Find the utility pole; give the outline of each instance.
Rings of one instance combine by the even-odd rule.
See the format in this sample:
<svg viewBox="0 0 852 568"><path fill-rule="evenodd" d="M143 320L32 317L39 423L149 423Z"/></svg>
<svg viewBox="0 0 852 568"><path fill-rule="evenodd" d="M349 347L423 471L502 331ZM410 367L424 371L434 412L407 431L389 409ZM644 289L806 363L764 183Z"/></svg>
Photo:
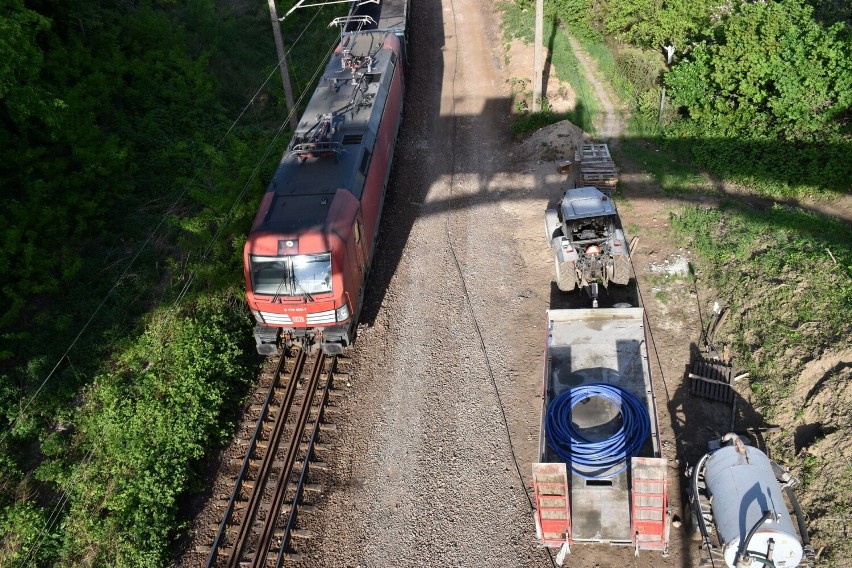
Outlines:
<svg viewBox="0 0 852 568"><path fill-rule="evenodd" d="M541 105L543 82L543 56L543 0L536 0L535 31L534 66L533 91L533 103L532 107L534 113L541 110Z"/></svg>
<svg viewBox="0 0 852 568"><path fill-rule="evenodd" d="M276 47L279 60L279 67L282 78L287 108L290 118L290 125L293 130L297 128L298 122L290 79L279 21L275 4L275 0L268 0L268 4Z"/></svg>

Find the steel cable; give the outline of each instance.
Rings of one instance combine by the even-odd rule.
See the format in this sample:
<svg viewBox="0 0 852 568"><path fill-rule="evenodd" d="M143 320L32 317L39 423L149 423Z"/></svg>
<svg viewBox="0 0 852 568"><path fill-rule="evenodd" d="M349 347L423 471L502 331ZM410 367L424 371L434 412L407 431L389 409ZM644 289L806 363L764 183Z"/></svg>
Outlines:
<svg viewBox="0 0 852 568"><path fill-rule="evenodd" d="M548 444L567 465L578 475L586 479L611 478L626 469L628 458L638 455L650 434L650 416L645 406L639 398L625 390L613 385L596 383L572 388L562 393L550 402L546 413L545 426ZM571 418L576 404L585 403L592 397L602 398L618 408L622 419L621 427L611 437L601 440L592 440L582 434ZM610 474L606 471L620 464L620 468ZM589 473L588 468L594 468L598 473Z"/></svg>

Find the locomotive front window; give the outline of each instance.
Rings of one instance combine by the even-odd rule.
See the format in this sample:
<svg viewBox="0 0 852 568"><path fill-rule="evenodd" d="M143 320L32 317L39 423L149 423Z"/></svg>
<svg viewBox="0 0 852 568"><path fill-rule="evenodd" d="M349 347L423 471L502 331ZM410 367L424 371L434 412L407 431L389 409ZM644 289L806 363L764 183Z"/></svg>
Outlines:
<svg viewBox="0 0 852 568"><path fill-rule="evenodd" d="M268 257L250 256L252 286L254 293L265 295L293 295L293 289L288 257Z"/></svg>
<svg viewBox="0 0 852 568"><path fill-rule="evenodd" d="M295 282L295 288L296 294L310 294L331 292L331 275L332 277L331 256L328 252L324 254L310 255L300 255L292 257L293 274Z"/></svg>

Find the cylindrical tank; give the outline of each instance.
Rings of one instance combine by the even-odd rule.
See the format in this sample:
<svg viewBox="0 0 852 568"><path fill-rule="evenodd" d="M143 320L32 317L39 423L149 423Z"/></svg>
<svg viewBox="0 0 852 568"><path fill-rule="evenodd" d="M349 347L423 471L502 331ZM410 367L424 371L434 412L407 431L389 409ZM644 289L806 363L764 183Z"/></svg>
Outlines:
<svg viewBox="0 0 852 568"><path fill-rule="evenodd" d="M776 568L790 568L798 566L803 556L802 545L791 520L783 494L774 474L770 459L755 447L744 446L741 454L735 445L721 447L710 455L705 466L705 479L707 490L711 497L711 508L727 565L733 568L740 545L768 510L772 514L755 532L748 545L748 550L766 557L769 553Z"/></svg>

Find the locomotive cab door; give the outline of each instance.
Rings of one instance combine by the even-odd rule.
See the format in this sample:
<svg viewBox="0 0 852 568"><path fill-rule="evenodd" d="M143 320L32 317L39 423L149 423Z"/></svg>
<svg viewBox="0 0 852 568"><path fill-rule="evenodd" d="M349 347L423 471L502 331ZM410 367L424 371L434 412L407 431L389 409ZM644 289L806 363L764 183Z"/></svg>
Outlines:
<svg viewBox="0 0 852 568"><path fill-rule="evenodd" d="M367 254L366 250L367 244L364 237L362 216L359 210L353 225L352 232L353 236L355 253L354 269L359 285L357 297L358 309L360 309L362 295L366 284L367 269Z"/></svg>

